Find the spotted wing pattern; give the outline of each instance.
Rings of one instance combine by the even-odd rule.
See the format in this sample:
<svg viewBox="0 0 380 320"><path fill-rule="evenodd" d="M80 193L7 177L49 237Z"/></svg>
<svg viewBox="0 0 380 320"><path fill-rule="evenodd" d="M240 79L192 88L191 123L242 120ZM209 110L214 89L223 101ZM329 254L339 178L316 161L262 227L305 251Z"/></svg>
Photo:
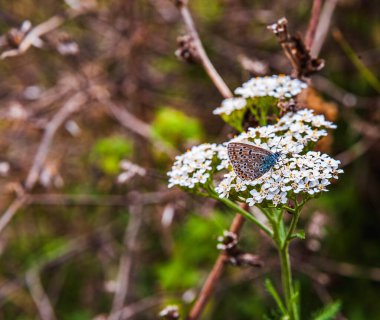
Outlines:
<svg viewBox="0 0 380 320"><path fill-rule="evenodd" d="M272 159L274 154L271 152L262 148L248 144L242 143L232 142L227 145L228 155L230 160L232 164L234 170L237 176L243 180L254 180L258 178L264 174L269 171L272 166L268 164L268 160Z"/></svg>

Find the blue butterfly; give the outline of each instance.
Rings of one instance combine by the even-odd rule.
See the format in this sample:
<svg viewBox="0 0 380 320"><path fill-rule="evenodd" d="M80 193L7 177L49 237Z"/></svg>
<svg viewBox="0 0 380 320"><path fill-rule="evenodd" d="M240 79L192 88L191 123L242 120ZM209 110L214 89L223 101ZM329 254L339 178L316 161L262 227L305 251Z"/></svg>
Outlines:
<svg viewBox="0 0 380 320"><path fill-rule="evenodd" d="M244 143L232 142L227 145L228 155L230 160L232 164L234 170L236 174L240 179L245 180L254 180L265 174L267 172L277 163L281 156L281 152L272 152L257 146Z"/></svg>

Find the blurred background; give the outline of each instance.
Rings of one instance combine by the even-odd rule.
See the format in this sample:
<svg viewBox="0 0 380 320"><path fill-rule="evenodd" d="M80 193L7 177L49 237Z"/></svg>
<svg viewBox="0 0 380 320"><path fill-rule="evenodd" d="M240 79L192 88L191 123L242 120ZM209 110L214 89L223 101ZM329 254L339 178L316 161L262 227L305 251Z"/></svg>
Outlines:
<svg viewBox="0 0 380 320"><path fill-rule="evenodd" d="M167 173L176 155L201 142L223 142L232 131L211 111L220 105L222 98L200 65L176 59L177 37L187 33L177 9L170 0L113 1L3 0L0 7L0 209L0 319L104 319L122 310L124 319L155 319L160 309L169 304L179 304L182 314L186 314L217 257L216 239L231 224L233 213L212 201L167 188ZM327 37L319 56L327 61L325 68L312 78L312 89L306 94L309 105L339 125L320 149L341 160L345 173L331 189L305 209L301 223L306 231L306 240L297 242L291 249L295 276L300 282L302 297L301 306L304 319L324 304L337 299L342 302L341 317L349 319L380 319L380 160L379 128L380 114L380 1L339 0L335 9ZM206 50L215 66L232 90L251 77L291 72L290 65L273 34L265 27L283 16L287 17L291 32L304 34L310 18L311 1L190 0L189 5ZM261 269L228 267L204 313L204 319L257 319L270 312L273 302L264 288L265 276L280 280L277 257L268 240L247 223L241 235L241 246L261 256L266 265Z"/></svg>

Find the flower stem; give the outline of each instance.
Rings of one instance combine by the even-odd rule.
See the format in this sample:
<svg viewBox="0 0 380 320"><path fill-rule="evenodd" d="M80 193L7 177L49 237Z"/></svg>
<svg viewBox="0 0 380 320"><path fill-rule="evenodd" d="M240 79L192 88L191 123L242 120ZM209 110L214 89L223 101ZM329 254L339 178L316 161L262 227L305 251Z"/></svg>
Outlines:
<svg viewBox="0 0 380 320"><path fill-rule="evenodd" d="M288 314L291 320L298 320L298 312L297 299L295 299L295 295L292 278L291 265L289 255L289 242L287 242L286 245L279 249L279 253L281 264L281 275L283 290L285 298L286 305L288 310Z"/></svg>
<svg viewBox="0 0 380 320"><path fill-rule="evenodd" d="M226 198L221 198L216 195L212 195L214 199L218 200L226 205L236 211L247 219L253 222L254 223L269 236L273 239L273 232L265 225L257 219L250 213L245 210L238 205Z"/></svg>
<svg viewBox="0 0 380 320"><path fill-rule="evenodd" d="M293 211L292 219L289 227L287 231L285 231L283 216L283 211L275 210L271 212L265 209L262 209L264 213L268 218L271 223L273 230L273 236L272 238L277 248L280 260L281 274L282 288L284 299L286 306L286 313L283 315L289 320L298 320L299 318L298 298L297 297L298 293L295 289L293 283L290 258L289 253L289 246L292 239L292 236L296 228L299 217L304 201L301 204L297 204Z"/></svg>
<svg viewBox="0 0 380 320"><path fill-rule="evenodd" d="M302 208L299 208L299 210L295 210L293 214L289 228L285 239L284 246L288 243L289 243L297 225L299 219L300 213L300 209Z"/></svg>

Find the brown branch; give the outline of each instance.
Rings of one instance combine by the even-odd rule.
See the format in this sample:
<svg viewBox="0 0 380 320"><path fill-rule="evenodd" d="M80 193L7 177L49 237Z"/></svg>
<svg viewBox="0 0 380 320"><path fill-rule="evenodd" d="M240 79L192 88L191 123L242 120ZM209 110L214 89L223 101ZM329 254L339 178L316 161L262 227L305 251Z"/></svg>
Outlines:
<svg viewBox="0 0 380 320"><path fill-rule="evenodd" d="M135 190L126 195L102 195L80 194L58 194L54 193L44 194L29 194L25 200L27 205L53 205L76 206L125 206L140 203L144 205L158 204L168 202L175 199L178 199L178 192L175 190L168 190L168 191L140 193L137 200Z"/></svg>
<svg viewBox="0 0 380 320"><path fill-rule="evenodd" d="M37 181L42 167L47 155L54 136L57 130L68 117L73 113L78 110L80 106L86 102L87 98L83 93L77 93L65 103L63 107L56 113L46 127L45 132L42 138L31 168L27 176L25 183L25 190L29 191L33 188ZM5 212L0 218L0 233L2 232L17 212L25 203L27 197L26 195L22 195L13 201Z"/></svg>
<svg viewBox="0 0 380 320"><path fill-rule="evenodd" d="M226 254L224 251L219 254L219 256L214 265L194 305L192 308L188 317L188 320L195 320L200 318L201 314L209 299L214 290L216 284L222 275L227 258ZM239 234L244 222L244 219L241 215L237 214L234 219L231 225L229 230L235 234Z"/></svg>
<svg viewBox="0 0 380 320"><path fill-rule="evenodd" d="M230 90L213 65L207 55L204 48L197 31L192 17L187 5L187 0L174 0L180 12L189 34L192 38L199 58L205 70L210 78L213 82L216 87L224 98L229 98L233 96L232 92Z"/></svg>
<svg viewBox="0 0 380 320"><path fill-rule="evenodd" d="M124 307L120 310L116 312L111 314L108 319L131 319L137 314L161 304L163 299L160 297L148 297ZM93 320L98 319L96 316ZM101 316L100 319L104 319Z"/></svg>
<svg viewBox="0 0 380 320"><path fill-rule="evenodd" d="M9 206L7 209L0 218L0 233L2 232L5 227L6 227L13 217L17 212L25 203L27 199L28 198L24 195L13 200L13 201Z"/></svg>
<svg viewBox="0 0 380 320"><path fill-rule="evenodd" d="M377 126L361 120L353 116L349 116L347 120L347 124L348 122L354 130L363 135L363 138L354 144L347 150L344 151L337 155L336 154L336 159L341 160L341 168L349 164L370 150L380 138L380 132Z"/></svg>
<svg viewBox="0 0 380 320"><path fill-rule="evenodd" d="M64 104L64 105L49 122L45 128L45 132L40 144L37 152L34 159L32 167L30 170L25 182L25 189L28 191L32 189L36 182L39 176L42 167L45 160L50 147L54 136L57 130L65 121L70 115L78 110L80 106L84 104L87 100L86 94L81 93L77 93Z"/></svg>
<svg viewBox="0 0 380 320"><path fill-rule="evenodd" d="M318 24L316 28L314 39L310 49L310 52L313 57L317 57L321 50L322 46L325 41L331 22L332 16L336 6L338 0L326 0L321 12Z"/></svg>
<svg viewBox="0 0 380 320"><path fill-rule="evenodd" d="M118 274L116 282L116 288L113 301L111 313L109 320L118 320L122 319L122 314L118 313L123 307L127 296L130 290L133 270L134 262L136 254L138 236L142 221L142 204L130 207L130 218L124 234L124 251L120 259Z"/></svg>
<svg viewBox="0 0 380 320"><path fill-rule="evenodd" d="M314 0L311 13L311 17L309 23L308 28L306 32L305 38L305 42L306 48L310 50L311 47L314 41L315 34L317 27L320 15L321 8L322 4L322 0Z"/></svg>
<svg viewBox="0 0 380 320"><path fill-rule="evenodd" d="M295 35L290 34L288 30L288 23L287 18L283 17L273 24L267 27L276 35L283 50L286 56L290 62L293 68L292 75L298 78L302 79L311 75L321 70L324 66L324 61L321 59L313 58L299 34Z"/></svg>
<svg viewBox="0 0 380 320"><path fill-rule="evenodd" d="M328 273L336 274L342 276L356 278L368 279L372 281L380 282L380 268L376 267L370 267L358 265L353 264L344 262L339 262L332 260L324 258L318 258L313 261L314 265Z"/></svg>
<svg viewBox="0 0 380 320"><path fill-rule="evenodd" d="M0 59L3 59L20 55L26 52L29 48L33 46L35 42L41 40L40 37L58 28L69 19L74 18L91 10L91 6L87 8L84 6L79 10L74 10L70 9L66 11L62 14L58 14L41 23L30 30L21 41L16 49L12 49L4 51L0 56Z"/></svg>
<svg viewBox="0 0 380 320"><path fill-rule="evenodd" d="M57 319L53 308L49 298L44 289L42 285L40 277L38 271L30 270L26 275L26 282L28 286L31 296L38 310L41 320L53 320Z"/></svg>

